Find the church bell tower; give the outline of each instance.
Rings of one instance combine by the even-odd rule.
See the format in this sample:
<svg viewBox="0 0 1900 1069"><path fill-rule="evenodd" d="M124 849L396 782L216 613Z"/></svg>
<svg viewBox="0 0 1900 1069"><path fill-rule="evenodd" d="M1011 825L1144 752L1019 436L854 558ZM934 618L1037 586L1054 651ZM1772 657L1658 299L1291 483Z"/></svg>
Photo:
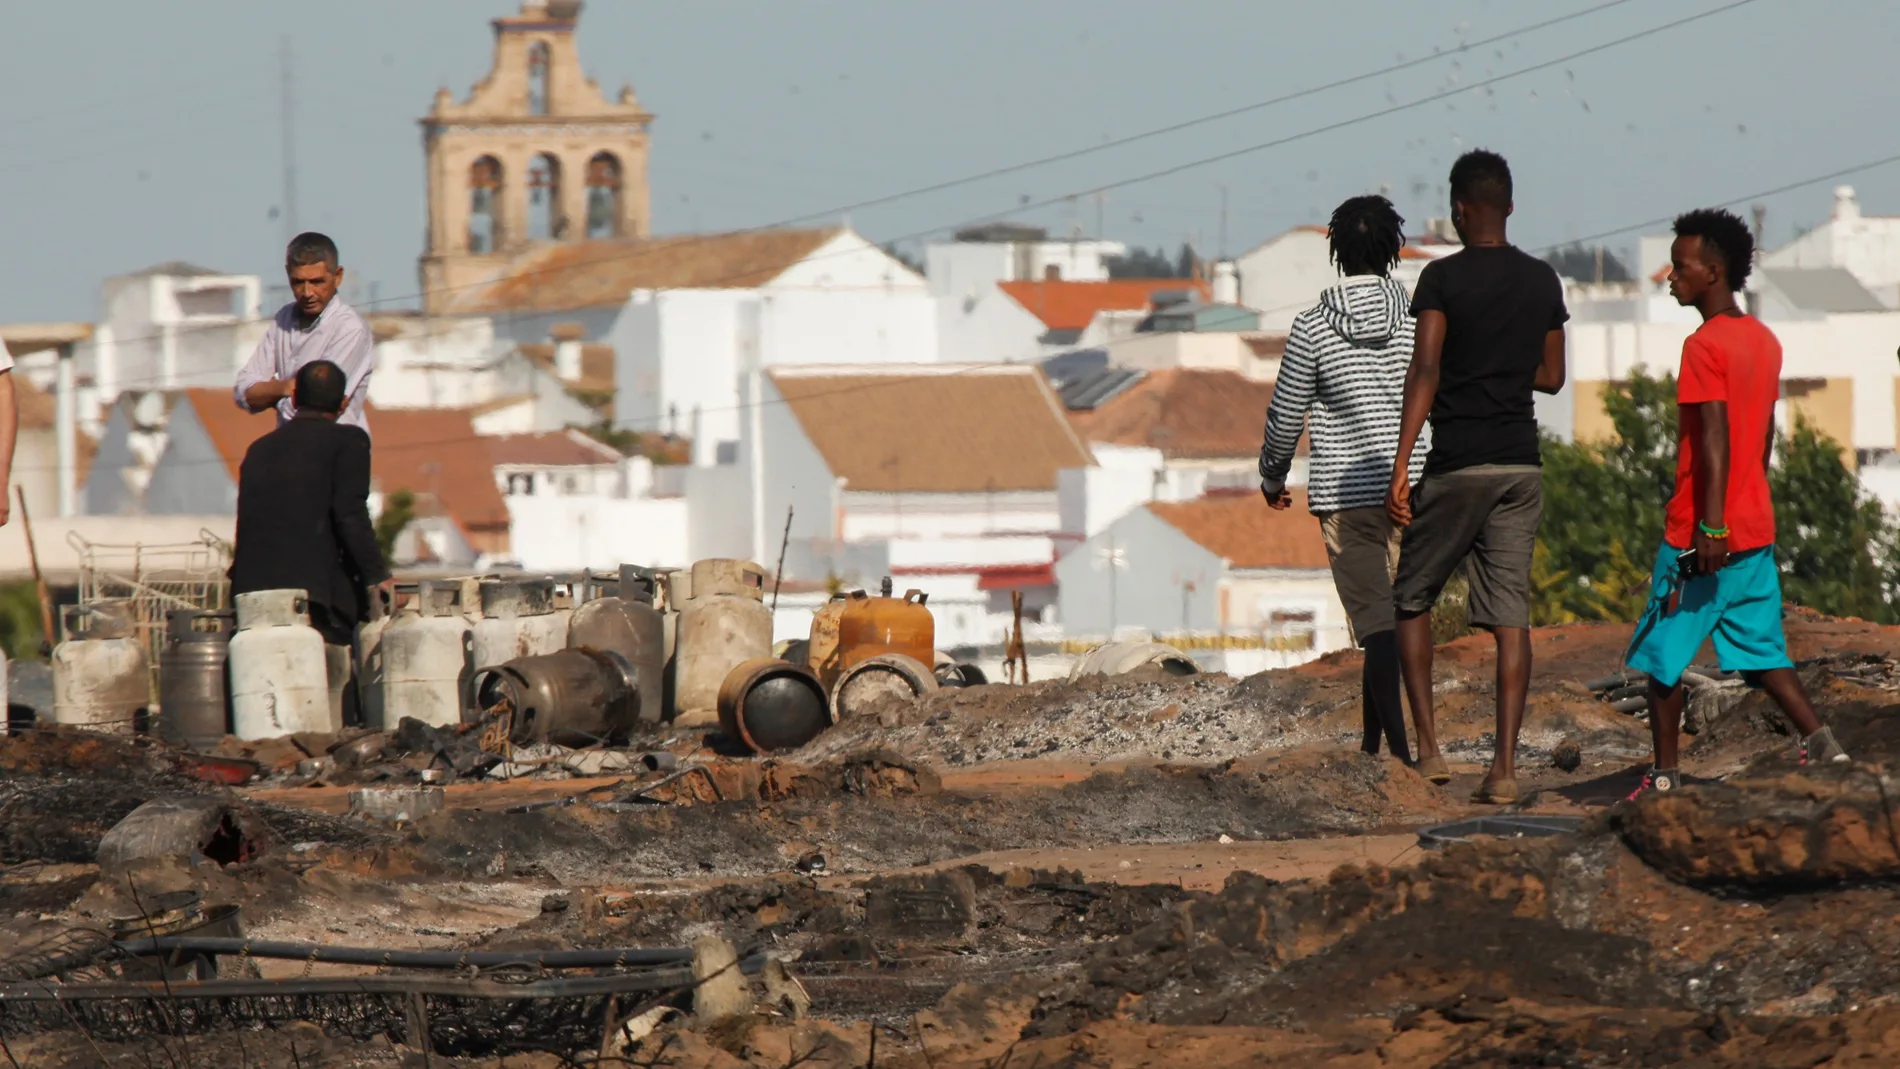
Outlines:
<svg viewBox="0 0 1900 1069"><path fill-rule="evenodd" d="M494 19L495 46L492 69L459 104L445 87L437 93L431 113L422 121L427 172L428 210L427 246L419 264L426 313L447 312L458 294L492 276L520 252L539 243L646 237L651 229L647 164L651 115L643 110L630 87L623 87L617 101L610 101L581 68L575 37L581 6L580 0L523 0L520 14Z"/></svg>

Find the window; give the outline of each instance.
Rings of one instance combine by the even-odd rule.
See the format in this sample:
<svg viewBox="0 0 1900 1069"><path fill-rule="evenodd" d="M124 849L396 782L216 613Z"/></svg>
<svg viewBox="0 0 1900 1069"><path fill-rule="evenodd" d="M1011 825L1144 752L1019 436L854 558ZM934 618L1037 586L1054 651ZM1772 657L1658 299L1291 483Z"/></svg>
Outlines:
<svg viewBox="0 0 1900 1069"><path fill-rule="evenodd" d="M488 253L496 251L502 243L502 235L498 220L497 207L503 183L503 172L500 162L491 156L483 156L471 165L469 180L470 210L468 236L469 251L473 253Z"/></svg>
<svg viewBox="0 0 1900 1069"><path fill-rule="evenodd" d="M534 157L530 164L528 182L530 196L528 218L528 236L530 240L558 240L565 236L566 222L562 212L561 170L559 161L551 155L541 154Z"/></svg>
<svg viewBox="0 0 1900 1069"><path fill-rule="evenodd" d="M534 477L532 473L510 473L507 478L507 491L508 495L533 496L534 492Z"/></svg>
<svg viewBox="0 0 1900 1069"><path fill-rule="evenodd" d="M613 238L620 235L622 170L619 160L611 153L601 152L592 157L589 162L586 177L587 204L586 235L589 239Z"/></svg>
<svg viewBox="0 0 1900 1069"><path fill-rule="evenodd" d="M548 47L545 43L537 42L529 49L528 64L529 90L529 110L532 115L544 116L549 114L550 86L550 56Z"/></svg>

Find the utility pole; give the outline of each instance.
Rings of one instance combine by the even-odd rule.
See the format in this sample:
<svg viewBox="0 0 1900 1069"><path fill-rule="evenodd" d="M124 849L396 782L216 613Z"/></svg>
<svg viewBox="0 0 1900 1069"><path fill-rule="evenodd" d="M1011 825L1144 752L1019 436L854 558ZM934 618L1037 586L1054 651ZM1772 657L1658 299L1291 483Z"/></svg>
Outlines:
<svg viewBox="0 0 1900 1069"><path fill-rule="evenodd" d="M1227 238L1228 224L1228 199L1229 191L1227 183L1216 183L1220 196L1219 227L1218 258L1224 261L1228 256Z"/></svg>
<svg viewBox="0 0 1900 1069"><path fill-rule="evenodd" d="M297 197L294 125L295 95L292 42L290 36L286 35L281 39L280 54L281 81L280 120L282 142L283 186L282 191L283 203L282 208L288 239L299 233Z"/></svg>
<svg viewBox="0 0 1900 1069"><path fill-rule="evenodd" d="M1104 215L1107 196L1106 191L1098 189L1094 192L1093 197L1095 201L1096 219L1095 237L1097 241L1106 240Z"/></svg>

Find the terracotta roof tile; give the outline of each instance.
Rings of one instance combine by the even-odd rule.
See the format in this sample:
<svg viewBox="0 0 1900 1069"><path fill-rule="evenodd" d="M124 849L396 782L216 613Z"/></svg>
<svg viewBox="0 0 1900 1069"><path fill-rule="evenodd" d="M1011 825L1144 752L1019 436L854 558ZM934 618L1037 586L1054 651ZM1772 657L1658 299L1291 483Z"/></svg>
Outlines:
<svg viewBox="0 0 1900 1069"><path fill-rule="evenodd" d="M496 485L492 459L474 430L466 409L381 409L372 407L366 412L372 436L372 476L378 490L385 494L407 489L417 497L419 508L426 516L437 509L454 517L466 530L493 529L507 530L510 520L505 501Z"/></svg>
<svg viewBox="0 0 1900 1069"><path fill-rule="evenodd" d="M512 465L543 467L617 465L622 458L619 452L577 431L568 430L554 432L490 436L485 438L493 466Z"/></svg>
<svg viewBox="0 0 1900 1069"><path fill-rule="evenodd" d="M768 229L721 234L683 235L656 238L582 241L543 245L517 256L491 280L448 296L449 309L455 313L554 312L624 304L635 289L750 288L763 285L810 255L842 231L834 229Z"/></svg>
<svg viewBox="0 0 1900 1069"><path fill-rule="evenodd" d="M366 411L372 440L372 479L376 489L385 493L406 489L457 519L466 528L508 528L509 515L495 480L487 448L469 448L485 442L473 429L467 409L387 409L370 406ZM203 426L234 482L250 445L277 426L273 414L252 414L237 408L228 390L194 387L180 392Z"/></svg>
<svg viewBox="0 0 1900 1069"><path fill-rule="evenodd" d="M237 407L231 390L207 388L190 388L182 391L185 403L189 404L206 432L213 447L224 461L233 482L237 480L241 463L251 444L275 428L275 416L270 412L253 414Z"/></svg>
<svg viewBox="0 0 1900 1069"><path fill-rule="evenodd" d="M1102 281L1016 281L999 283L999 288L1052 330L1081 330L1086 328L1098 312L1109 310L1141 310L1150 307L1155 292L1188 291L1206 299L1210 292L1207 283L1190 279L1119 279Z"/></svg>
<svg viewBox="0 0 1900 1069"><path fill-rule="evenodd" d="M1058 400L1036 367L932 365L925 369L778 369L767 374L834 475L846 479L849 491L966 493L1054 490L1057 470L1092 466L1093 457L1069 424Z"/></svg>
<svg viewBox="0 0 1900 1069"><path fill-rule="evenodd" d="M1158 449L1169 459L1247 458L1257 456L1262 443L1265 414L1276 384L1250 379L1230 370L1173 368L1152 372L1092 410L1071 412L1069 418L1086 441L1126 446L1144 446Z"/></svg>
<svg viewBox="0 0 1900 1069"><path fill-rule="evenodd" d="M1159 518L1238 569L1282 569L1315 570L1328 568L1329 564L1318 524L1308 512L1305 491L1294 490L1292 507L1282 511L1269 507L1258 492L1217 494L1186 502L1150 503L1146 507Z"/></svg>

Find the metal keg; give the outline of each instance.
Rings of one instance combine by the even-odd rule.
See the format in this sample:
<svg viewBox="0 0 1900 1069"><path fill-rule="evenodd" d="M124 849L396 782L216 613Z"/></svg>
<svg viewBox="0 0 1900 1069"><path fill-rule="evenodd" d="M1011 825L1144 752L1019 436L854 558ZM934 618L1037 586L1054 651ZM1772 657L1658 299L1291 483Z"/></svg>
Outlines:
<svg viewBox="0 0 1900 1069"><path fill-rule="evenodd" d="M570 747L623 740L636 721L639 702L635 668L617 652L589 649L569 649L546 655L517 658L500 665L478 668L472 681L478 714L511 716L510 737L518 744L549 742Z"/></svg>
<svg viewBox="0 0 1900 1069"><path fill-rule="evenodd" d="M160 659L160 696L159 735L168 742L201 751L214 747L230 730L230 696L227 671L227 656L235 624L235 614L229 611L173 610L167 614L167 629Z"/></svg>
<svg viewBox="0 0 1900 1069"><path fill-rule="evenodd" d="M773 658L755 658L735 666L722 683L718 696L719 721L723 732L757 753L802 747L834 722L819 678L809 667Z"/></svg>

